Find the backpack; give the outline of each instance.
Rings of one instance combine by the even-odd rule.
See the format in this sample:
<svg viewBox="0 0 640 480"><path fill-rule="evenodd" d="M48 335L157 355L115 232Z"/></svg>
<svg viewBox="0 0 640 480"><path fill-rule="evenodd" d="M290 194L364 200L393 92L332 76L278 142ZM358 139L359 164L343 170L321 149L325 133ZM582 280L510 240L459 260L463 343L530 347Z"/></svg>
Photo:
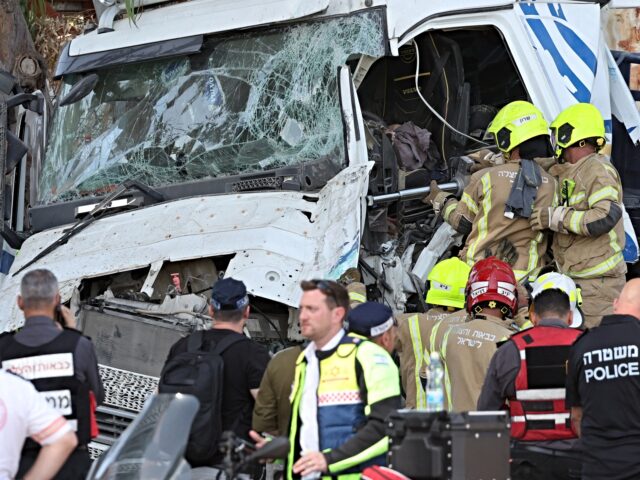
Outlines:
<svg viewBox="0 0 640 480"><path fill-rule="evenodd" d="M163 369L159 380L158 391L162 393L178 393L195 395L200 403L199 410L192 423L185 457L192 466L210 466L218 452L218 445L222 432L222 409L224 362L222 353L233 344L248 339L243 335L235 333L229 335L217 342L212 350L203 350L204 331L198 331L189 336L187 342L187 350L168 360Z"/></svg>

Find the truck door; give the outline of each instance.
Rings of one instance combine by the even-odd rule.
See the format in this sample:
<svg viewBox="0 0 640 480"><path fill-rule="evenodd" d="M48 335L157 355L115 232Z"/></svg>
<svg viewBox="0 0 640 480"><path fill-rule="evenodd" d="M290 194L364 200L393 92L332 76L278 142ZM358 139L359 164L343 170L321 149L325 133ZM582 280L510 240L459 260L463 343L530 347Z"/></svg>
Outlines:
<svg viewBox="0 0 640 480"><path fill-rule="evenodd" d="M0 230L2 249L0 256L0 279L5 277L21 244L28 227L26 208L30 201L29 194L29 186L33 177L30 173L38 166L44 144L45 116L45 102L41 93L29 94L24 93L10 76L4 72L0 72L2 79L0 83L0 169L5 170L0 183L0 210L1 216Z"/></svg>

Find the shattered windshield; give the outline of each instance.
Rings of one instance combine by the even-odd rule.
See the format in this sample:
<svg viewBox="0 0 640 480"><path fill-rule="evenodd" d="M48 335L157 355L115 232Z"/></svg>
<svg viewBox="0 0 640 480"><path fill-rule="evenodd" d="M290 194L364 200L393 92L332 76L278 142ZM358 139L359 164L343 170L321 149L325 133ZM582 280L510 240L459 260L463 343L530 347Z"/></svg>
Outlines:
<svg viewBox="0 0 640 480"><path fill-rule="evenodd" d="M135 179L153 187L205 178L256 172L328 158L340 166L344 164L343 126L337 80L338 67L359 54L384 56L384 29L380 10L260 32L218 36L206 39L201 52L194 55L98 70L99 81L91 93L77 103L57 109L52 121L46 158L39 180L39 204L66 201L87 195L104 194L126 179ZM60 99L82 76L75 75L66 78Z"/></svg>

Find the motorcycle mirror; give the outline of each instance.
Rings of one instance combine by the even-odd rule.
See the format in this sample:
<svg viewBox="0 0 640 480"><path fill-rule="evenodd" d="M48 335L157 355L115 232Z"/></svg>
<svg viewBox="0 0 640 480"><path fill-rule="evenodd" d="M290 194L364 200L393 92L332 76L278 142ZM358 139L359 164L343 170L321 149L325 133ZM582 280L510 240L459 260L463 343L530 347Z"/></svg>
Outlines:
<svg viewBox="0 0 640 480"><path fill-rule="evenodd" d="M287 437L276 437L263 447L253 453L246 458L246 463L264 459L279 459L286 458L289 451L289 441Z"/></svg>
<svg viewBox="0 0 640 480"><path fill-rule="evenodd" d="M66 106L77 102L85 97L93 91L99 79L97 74L93 73L86 76L76 83L59 103L60 106Z"/></svg>

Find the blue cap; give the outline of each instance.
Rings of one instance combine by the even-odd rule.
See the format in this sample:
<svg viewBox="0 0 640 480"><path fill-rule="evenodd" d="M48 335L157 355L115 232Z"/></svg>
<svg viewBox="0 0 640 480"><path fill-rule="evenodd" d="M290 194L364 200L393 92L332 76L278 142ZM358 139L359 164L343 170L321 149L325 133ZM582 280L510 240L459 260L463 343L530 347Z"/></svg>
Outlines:
<svg viewBox="0 0 640 480"><path fill-rule="evenodd" d="M249 300L246 288L243 282L230 278L224 278L219 280L213 285L212 289L211 304L214 310L236 310L244 308L249 304Z"/></svg>
<svg viewBox="0 0 640 480"><path fill-rule="evenodd" d="M393 315L391 308L386 305L376 302L365 302L352 309L347 316L348 327L348 331L365 336L369 338L375 337L384 333L396 324Z"/></svg>

